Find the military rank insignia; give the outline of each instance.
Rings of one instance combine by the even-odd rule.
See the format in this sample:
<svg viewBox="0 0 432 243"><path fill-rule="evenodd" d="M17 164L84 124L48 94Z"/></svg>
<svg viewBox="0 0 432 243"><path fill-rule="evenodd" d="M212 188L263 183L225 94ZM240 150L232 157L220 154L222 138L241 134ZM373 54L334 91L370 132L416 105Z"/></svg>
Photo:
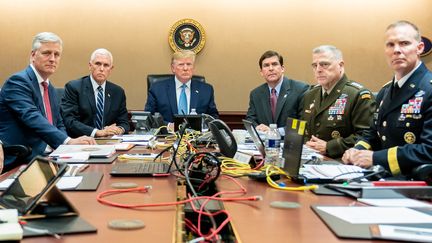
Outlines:
<svg viewBox="0 0 432 243"><path fill-rule="evenodd" d="M422 90L420 90L420 91L416 93L414 98L409 100L407 104L402 104L401 108L400 114L401 113L399 120L402 121L406 118L421 119L421 107L423 100L423 95L426 93Z"/></svg>
<svg viewBox="0 0 432 243"><path fill-rule="evenodd" d="M337 100L335 102L333 106L329 107L329 111L328 114L331 115L343 115L344 113L345 108L347 101L347 95L345 94L341 94Z"/></svg>

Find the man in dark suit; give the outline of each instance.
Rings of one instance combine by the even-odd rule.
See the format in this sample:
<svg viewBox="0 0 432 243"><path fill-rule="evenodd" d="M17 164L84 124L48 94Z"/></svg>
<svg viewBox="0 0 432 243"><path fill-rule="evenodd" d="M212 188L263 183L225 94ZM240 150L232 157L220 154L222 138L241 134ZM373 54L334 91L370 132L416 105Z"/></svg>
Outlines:
<svg viewBox="0 0 432 243"><path fill-rule="evenodd" d="M28 146L32 148L32 153L22 162L28 162L36 155L40 155L51 150L56 148L62 144L96 144L93 138L85 136L74 139L67 136L57 101L56 92L49 79L49 78L56 70L59 63L62 51L62 41L57 35L48 32L44 32L36 35L33 40L32 49L30 59L30 64L26 69L11 76L4 84L1 90L0 97L0 138L4 144L20 144ZM14 157L6 155L5 160L5 169L13 168Z"/></svg>
<svg viewBox="0 0 432 243"><path fill-rule="evenodd" d="M209 84L198 81L191 80L194 71L195 53L191 51L178 51L173 54L171 65L171 69L174 75L174 77L152 84L148 93L147 101L145 107L145 111L149 111L152 113L159 112L163 117L165 122L173 123L173 114L189 114L193 108L199 114L205 113L216 118L218 117L218 111L214 99L214 92L213 87Z"/></svg>
<svg viewBox="0 0 432 243"><path fill-rule="evenodd" d="M346 151L342 158L344 162L364 167L369 167L373 165L381 165L394 176L401 175L410 175L415 167L425 164L431 164L432 158L432 74L421 61L420 56L424 49L424 44L421 40L420 32L415 25L407 21L399 21L388 26L385 35L385 52L389 66L394 72L394 78L384 86L377 95L377 108L373 118L372 126L360 139L353 148Z"/></svg>
<svg viewBox="0 0 432 243"><path fill-rule="evenodd" d="M260 74L267 82L263 84L251 91L248 111L246 117L246 119L257 125L257 130L265 132L269 130L269 124L277 124L278 129L281 134L284 135L284 128L288 117L295 118L299 118L301 109L302 108L301 103L302 97L309 87L308 85L302 82L296 81L283 76L284 72L283 57L278 53L274 51L266 51L259 59Z"/></svg>
<svg viewBox="0 0 432 243"><path fill-rule="evenodd" d="M126 106L126 97L123 89L119 86L107 80L113 68L113 58L111 53L105 49L97 49L92 53L89 64L90 75L68 82L65 86L65 91L61 105L61 111L68 134L73 137L84 135L95 137L103 137L122 134L129 132L128 114Z"/></svg>

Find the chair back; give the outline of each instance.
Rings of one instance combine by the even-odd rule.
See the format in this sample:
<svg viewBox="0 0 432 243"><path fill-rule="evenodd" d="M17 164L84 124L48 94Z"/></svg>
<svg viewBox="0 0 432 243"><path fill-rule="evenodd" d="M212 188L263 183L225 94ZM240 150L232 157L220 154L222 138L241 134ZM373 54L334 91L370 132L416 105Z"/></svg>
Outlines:
<svg viewBox="0 0 432 243"><path fill-rule="evenodd" d="M148 75L147 76L147 90L149 91L152 84L156 83L156 82L170 78L171 78L175 75L173 74L150 74ZM191 80L203 82L205 83L205 77L203 76L197 75L193 75Z"/></svg>

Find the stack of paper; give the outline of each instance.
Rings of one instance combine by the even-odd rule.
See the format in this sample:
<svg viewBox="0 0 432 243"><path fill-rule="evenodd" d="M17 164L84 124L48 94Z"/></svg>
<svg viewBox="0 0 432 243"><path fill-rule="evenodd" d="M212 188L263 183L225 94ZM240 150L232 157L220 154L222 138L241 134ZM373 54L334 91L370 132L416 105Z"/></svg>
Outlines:
<svg viewBox="0 0 432 243"><path fill-rule="evenodd" d="M23 237L23 230L21 226L18 222L18 211L15 209L2 209L4 210L0 210L0 218L2 222L0 224L0 241L15 240L21 240Z"/></svg>
<svg viewBox="0 0 432 243"><path fill-rule="evenodd" d="M114 154L116 150L114 145L61 145L49 155L52 157L65 157L71 154L81 153L85 152L89 153L89 156L92 157L106 158L110 157ZM72 161L75 162L81 162L79 161Z"/></svg>

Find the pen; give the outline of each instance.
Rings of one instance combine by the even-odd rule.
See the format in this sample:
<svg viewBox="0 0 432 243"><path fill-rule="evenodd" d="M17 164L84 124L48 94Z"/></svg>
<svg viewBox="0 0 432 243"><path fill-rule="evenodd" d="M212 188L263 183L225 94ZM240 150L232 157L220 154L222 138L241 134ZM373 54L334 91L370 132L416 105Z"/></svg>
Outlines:
<svg viewBox="0 0 432 243"><path fill-rule="evenodd" d="M432 236L432 232L428 231L424 231L411 229L403 229L398 228L394 229L395 234L396 233L411 234L425 236Z"/></svg>

